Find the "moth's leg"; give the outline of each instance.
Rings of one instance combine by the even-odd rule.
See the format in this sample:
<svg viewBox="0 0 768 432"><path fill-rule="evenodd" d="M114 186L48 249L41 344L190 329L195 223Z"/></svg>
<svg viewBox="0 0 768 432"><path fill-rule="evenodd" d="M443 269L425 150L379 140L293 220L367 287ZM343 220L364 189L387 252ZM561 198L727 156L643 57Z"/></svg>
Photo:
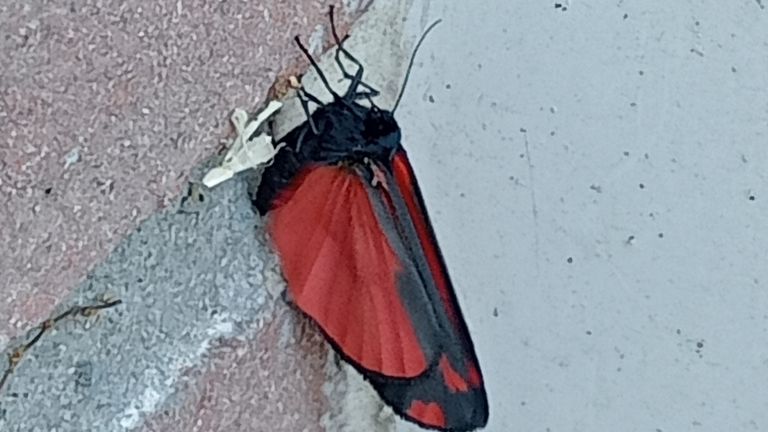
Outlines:
<svg viewBox="0 0 768 432"><path fill-rule="evenodd" d="M318 130L312 118L311 114L309 110L309 101L316 103L322 107L322 103L315 97L307 92L302 88L299 88L297 92L297 96L301 104L303 110L306 116L311 129L315 135L319 134Z"/></svg>
<svg viewBox="0 0 768 432"><path fill-rule="evenodd" d="M363 91L355 93L354 96L353 100L356 100L355 101L364 99L369 101L368 102L373 106L375 105L372 100L372 98L378 96L380 92L373 90L375 91Z"/></svg>
<svg viewBox="0 0 768 432"><path fill-rule="evenodd" d="M348 37L340 38L336 28L334 16L334 5L329 5L329 12L332 34L337 45L335 53L335 60L340 70L345 78L351 81L351 82L344 96L345 99L349 99L356 100L357 89L358 85L363 87L375 96L380 92L361 80L364 72L364 68L361 63L348 51L344 48L343 43ZM345 57L357 67L355 74L353 75L347 71L341 59L342 52Z"/></svg>
<svg viewBox="0 0 768 432"><path fill-rule="evenodd" d="M303 143L304 138L307 132L307 128L303 128L299 136L296 141L295 152L299 152ZM310 125L312 124L311 122Z"/></svg>
<svg viewBox="0 0 768 432"><path fill-rule="evenodd" d="M318 75L320 79L326 88L333 97L334 101L340 99L340 97L332 88L327 78L322 71L316 61L309 52L307 48L301 43L299 36L296 36L294 39L299 48L309 61L311 65Z"/></svg>
<svg viewBox="0 0 768 432"><path fill-rule="evenodd" d="M302 87L298 89L298 92L304 95L308 101L309 101L318 105L322 107L323 106L325 105L319 98L312 94L307 91Z"/></svg>
<svg viewBox="0 0 768 432"><path fill-rule="evenodd" d="M349 59L353 59L339 42L335 55L335 60L345 79L351 80L343 98L347 100L356 100L361 99L357 96L362 93L369 94L374 97L379 95L379 91L363 81L362 82L363 67L359 66L354 76L346 70L340 57L340 53L344 53ZM368 92L360 92L356 89L359 87L363 87ZM357 62L357 59L352 62Z"/></svg>
<svg viewBox="0 0 768 432"><path fill-rule="evenodd" d="M282 290L280 296L282 300L283 301L287 304L291 306L295 305L293 299L290 295L287 288Z"/></svg>

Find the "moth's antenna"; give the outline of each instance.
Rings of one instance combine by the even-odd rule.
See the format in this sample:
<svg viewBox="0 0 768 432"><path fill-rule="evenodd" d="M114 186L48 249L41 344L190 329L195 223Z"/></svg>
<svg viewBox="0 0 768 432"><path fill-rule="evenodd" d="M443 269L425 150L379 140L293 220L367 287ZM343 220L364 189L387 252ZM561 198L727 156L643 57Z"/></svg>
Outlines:
<svg viewBox="0 0 768 432"><path fill-rule="evenodd" d="M323 84L335 99L339 99L339 95L333 90L324 74L315 60L309 52L307 48L302 44L299 36L295 36L294 40L302 52L308 59L312 67L314 68Z"/></svg>
<svg viewBox="0 0 768 432"><path fill-rule="evenodd" d="M398 106L401 100L409 78L411 70L413 66L415 59L417 53L421 45L430 31L442 21L441 19L438 19L429 26L424 32L421 36L416 45L413 51L407 68L405 77L403 82L401 88L400 92L396 100L393 108L390 112L394 113Z"/></svg>
<svg viewBox="0 0 768 432"><path fill-rule="evenodd" d="M329 8L329 17L331 26L332 34L336 43L336 44L340 46L344 40L348 39L348 35L344 37L343 41L342 39L339 36L336 28L334 16L334 5L330 5Z"/></svg>

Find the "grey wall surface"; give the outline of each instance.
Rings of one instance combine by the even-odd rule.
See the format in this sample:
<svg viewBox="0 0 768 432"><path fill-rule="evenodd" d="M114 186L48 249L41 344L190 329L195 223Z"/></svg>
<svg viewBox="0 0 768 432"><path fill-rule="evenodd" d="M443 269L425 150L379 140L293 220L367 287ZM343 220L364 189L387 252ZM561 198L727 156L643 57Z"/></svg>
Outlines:
<svg viewBox="0 0 768 432"><path fill-rule="evenodd" d="M768 405L764 388L768 378L768 251L768 176L768 13L758 1L571 1L556 9L554 2L499 1L430 3L422 24L439 17L445 20L423 46L398 118L478 350L491 399L490 431L743 431L768 429Z"/></svg>

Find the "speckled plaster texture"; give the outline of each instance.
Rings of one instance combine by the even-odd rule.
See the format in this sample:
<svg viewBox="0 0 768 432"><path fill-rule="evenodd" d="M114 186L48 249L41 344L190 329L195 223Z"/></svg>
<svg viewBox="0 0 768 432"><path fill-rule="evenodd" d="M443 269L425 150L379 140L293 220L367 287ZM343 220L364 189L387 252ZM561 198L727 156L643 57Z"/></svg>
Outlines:
<svg viewBox="0 0 768 432"><path fill-rule="evenodd" d="M323 41L320 24L326 22L327 2L237 1L97 1L7 2L0 6L0 234L3 252L0 256L0 347L49 315L62 298L131 230L152 213L167 206L184 189L190 168L218 150L230 132L229 111L237 106L253 109L260 103L278 74L301 64L291 37L296 34L314 35L312 48L319 49ZM345 2L360 8L360 2ZM351 18L343 13L343 23Z"/></svg>
<svg viewBox="0 0 768 432"><path fill-rule="evenodd" d="M768 248L768 13L766 1L626 1L606 0L542 2L489 1L436 1L427 18L445 20L423 46L398 115L406 146L479 358L489 396L490 418L485 431L590 432L707 432L768 430L765 384L768 380ZM419 430L399 423L398 432Z"/></svg>

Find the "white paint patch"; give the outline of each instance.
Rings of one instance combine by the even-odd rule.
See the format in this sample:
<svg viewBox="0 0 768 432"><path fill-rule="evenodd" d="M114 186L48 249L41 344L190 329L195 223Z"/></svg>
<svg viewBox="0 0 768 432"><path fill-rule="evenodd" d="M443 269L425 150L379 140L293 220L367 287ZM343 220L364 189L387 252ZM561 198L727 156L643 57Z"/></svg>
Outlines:
<svg viewBox="0 0 768 432"><path fill-rule="evenodd" d="M207 330L207 335L212 336L219 337L224 335L228 335L232 333L234 329L233 323L229 321L225 322L221 322L214 324L211 328Z"/></svg>
<svg viewBox="0 0 768 432"><path fill-rule="evenodd" d="M147 387L139 398L135 399L135 405L128 408L121 413L118 417L119 424L123 429L130 430L136 428L140 423L144 415L153 413L162 400L161 394L153 389L152 387ZM157 373L149 373L149 375L157 375Z"/></svg>
<svg viewBox="0 0 768 432"><path fill-rule="evenodd" d="M73 149L65 156L65 161L64 167L65 169L74 164L80 161L80 151L79 147L77 147Z"/></svg>
<svg viewBox="0 0 768 432"><path fill-rule="evenodd" d="M206 332L209 337L202 342L194 351L181 353L171 361L165 373L169 377L164 380L160 379L160 373L156 370L151 369L144 372L142 380L144 384L145 390L139 397L135 399L133 405L125 409L117 418L118 425L125 430L130 430L139 426L145 416L153 414L164 399L167 390L172 388L183 371L196 365L203 356L210 351L212 341L224 337L230 337L235 332L234 318L227 313L222 313L215 316L214 322Z"/></svg>
<svg viewBox="0 0 768 432"><path fill-rule="evenodd" d="M325 28L322 24L318 24L310 35L307 42L308 45L307 48L312 55L318 55L322 50L324 44L325 38Z"/></svg>

